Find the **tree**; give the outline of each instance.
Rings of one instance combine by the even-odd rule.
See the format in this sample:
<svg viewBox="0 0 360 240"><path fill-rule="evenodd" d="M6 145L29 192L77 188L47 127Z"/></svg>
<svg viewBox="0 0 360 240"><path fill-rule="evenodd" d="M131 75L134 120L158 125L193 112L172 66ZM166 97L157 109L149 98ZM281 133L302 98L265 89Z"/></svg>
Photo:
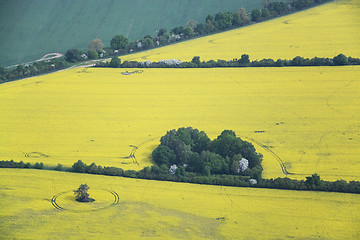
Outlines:
<svg viewBox="0 0 360 240"><path fill-rule="evenodd" d="M83 173L85 173L86 164L84 163L80 160L77 161L79 162L74 163L72 167L74 172Z"/></svg>
<svg viewBox="0 0 360 240"><path fill-rule="evenodd" d="M176 156L173 150L168 147L169 146L159 145L152 153L152 158L155 163L160 166L164 164L164 165L169 166L175 163L176 161Z"/></svg>
<svg viewBox="0 0 360 240"><path fill-rule="evenodd" d="M74 194L76 195L76 201L83 202L91 202L95 201L95 200L89 197L88 191L90 187L89 188L87 184L81 184L77 190L74 190Z"/></svg>
<svg viewBox="0 0 360 240"><path fill-rule="evenodd" d="M320 176L315 173L314 175L313 173L311 177L306 177L306 184L309 186L319 186L321 182L320 177Z"/></svg>
<svg viewBox="0 0 360 240"><path fill-rule="evenodd" d="M194 31L192 27L188 26L184 29L184 36L187 38L191 37L194 33Z"/></svg>
<svg viewBox="0 0 360 240"><path fill-rule="evenodd" d="M269 12L268 8L265 8L261 10L261 17L264 19L266 19L270 17L270 10Z"/></svg>
<svg viewBox="0 0 360 240"><path fill-rule="evenodd" d="M238 11L238 12L243 23L246 24L250 22L250 17L245 8L240 8Z"/></svg>
<svg viewBox="0 0 360 240"><path fill-rule="evenodd" d="M255 22L260 21L261 15L261 10L257 9L255 9L251 11L251 20Z"/></svg>
<svg viewBox="0 0 360 240"><path fill-rule="evenodd" d="M242 58L238 60L238 61L241 66L245 66L249 64L250 62L249 55L245 54L244 54L240 57Z"/></svg>
<svg viewBox="0 0 360 240"><path fill-rule="evenodd" d="M81 52L77 49L70 49L65 53L65 57L68 62L73 62L80 61L81 59Z"/></svg>
<svg viewBox="0 0 360 240"><path fill-rule="evenodd" d="M154 43L152 39L146 36L145 35L144 39L141 40L141 44L143 48L149 48L154 46Z"/></svg>
<svg viewBox="0 0 360 240"><path fill-rule="evenodd" d="M304 64L304 58L299 56L296 56L296 57L292 59L291 64L294 66L303 66Z"/></svg>
<svg viewBox="0 0 360 240"><path fill-rule="evenodd" d="M333 58L334 65L347 65L348 63L348 59L344 54L341 54L337 55L337 56Z"/></svg>
<svg viewBox="0 0 360 240"><path fill-rule="evenodd" d="M113 56L110 63L110 66L116 68L120 67L121 63L121 59L116 56Z"/></svg>
<svg viewBox="0 0 360 240"><path fill-rule="evenodd" d="M208 166L210 168L210 172L218 174L225 173L228 171L228 165L225 161L223 157L222 157L218 154L207 151L203 151L200 156L201 162L205 163L204 164L204 166Z"/></svg>
<svg viewBox="0 0 360 240"><path fill-rule="evenodd" d="M88 53L89 58L92 59L97 59L98 57L98 52L95 50L89 50Z"/></svg>
<svg viewBox="0 0 360 240"><path fill-rule="evenodd" d="M158 37L160 37L164 35L167 31L166 29L162 28L163 29L159 29L158 33Z"/></svg>
<svg viewBox="0 0 360 240"><path fill-rule="evenodd" d="M129 44L128 39L122 35L118 35L114 37L113 37L110 43L111 48L115 50L122 50L127 48Z"/></svg>
<svg viewBox="0 0 360 240"><path fill-rule="evenodd" d="M191 62L195 63L198 67L199 66L201 62L200 61L200 57L198 56L194 56Z"/></svg>
<svg viewBox="0 0 360 240"><path fill-rule="evenodd" d="M235 26L240 26L242 24L242 20L239 13L236 12L232 14L232 24Z"/></svg>
<svg viewBox="0 0 360 240"><path fill-rule="evenodd" d="M208 15L206 18L206 22L210 21L212 24L214 21L214 17L212 15Z"/></svg>
<svg viewBox="0 0 360 240"><path fill-rule="evenodd" d="M90 51L93 50L99 52L101 52L102 51L104 46L103 42L99 39L95 39L90 42L88 47Z"/></svg>
<svg viewBox="0 0 360 240"><path fill-rule="evenodd" d="M216 28L221 30L229 28L232 24L232 19L233 17L231 13L227 12L219 12L221 13L217 13L215 16L214 24Z"/></svg>

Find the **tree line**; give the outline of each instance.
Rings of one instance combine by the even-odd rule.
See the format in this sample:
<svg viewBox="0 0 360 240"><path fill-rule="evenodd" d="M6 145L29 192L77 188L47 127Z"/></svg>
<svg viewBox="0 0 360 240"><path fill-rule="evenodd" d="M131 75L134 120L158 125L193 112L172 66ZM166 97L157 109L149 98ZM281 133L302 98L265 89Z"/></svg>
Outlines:
<svg viewBox="0 0 360 240"><path fill-rule="evenodd" d="M126 68L206 68L229 67L276 67L299 66L333 66L356 65L360 65L360 58L347 57L345 54L340 54L332 58L323 58L315 57L310 59L297 56L290 60L286 59L279 59L275 60L268 58L266 59L250 61L249 55L243 54L240 59L224 60L220 59L216 60L200 61L200 56L194 56L191 62L182 62L179 60L172 59L168 60L162 60L158 62L152 62L148 60L144 62L132 61L126 61L122 62L117 56L113 57L110 62L99 62L94 67Z"/></svg>
<svg viewBox="0 0 360 240"><path fill-rule="evenodd" d="M170 175L168 167L155 165L146 167L139 171L131 170L124 171L123 169L115 167L104 167L97 165L94 163L87 165L80 160L74 163L71 168L64 168L60 163L55 167L44 166L42 163L37 163L33 165L29 163L19 162L12 161L0 161L0 168L11 168L40 169L90 174L125 177L143 179L166 181L181 182L200 184L245 187L265 188L307 191L316 191L335 192L360 194L360 181L352 181L338 180L333 182L321 180L320 176L316 174L306 177L306 180L296 180L288 178L263 179L256 184L251 184L249 181L249 176L220 174L212 174L209 176L197 174L193 172L189 172L185 175L178 174Z"/></svg>
<svg viewBox="0 0 360 240"><path fill-rule="evenodd" d="M56 71L59 70L64 69L70 66L70 65L66 60L62 58L58 59L56 59L41 61L36 62L22 65L18 65L17 67L6 69L8 68L0 67L0 83L17 80L18 79L35 76Z"/></svg>

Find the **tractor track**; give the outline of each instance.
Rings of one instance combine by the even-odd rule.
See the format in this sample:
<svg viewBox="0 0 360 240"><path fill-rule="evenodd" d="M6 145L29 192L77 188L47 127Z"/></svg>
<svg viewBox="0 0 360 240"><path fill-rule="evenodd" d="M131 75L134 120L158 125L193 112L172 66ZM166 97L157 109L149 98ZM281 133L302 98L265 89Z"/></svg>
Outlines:
<svg viewBox="0 0 360 240"><path fill-rule="evenodd" d="M253 142L262 148L267 151L275 157L279 164L283 173L283 174L288 175L294 175L294 173L289 172L286 168L286 167L283 162L281 158L274 152L268 147L260 142L252 138L246 137L242 137L245 139L249 140Z"/></svg>

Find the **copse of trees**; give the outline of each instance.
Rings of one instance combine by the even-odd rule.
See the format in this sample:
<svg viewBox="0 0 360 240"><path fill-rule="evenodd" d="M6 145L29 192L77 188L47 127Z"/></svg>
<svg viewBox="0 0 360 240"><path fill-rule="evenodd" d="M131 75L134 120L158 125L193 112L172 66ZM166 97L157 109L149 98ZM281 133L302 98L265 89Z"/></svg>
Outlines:
<svg viewBox="0 0 360 240"><path fill-rule="evenodd" d="M254 147L251 143L247 142L236 136L234 132L230 130L225 130L215 140L211 141L205 132L189 127L187 128L182 128L170 130L161 138L159 146L153 151L152 156L153 161L160 167L171 169L173 166L174 175L177 171L181 171L183 176L187 171L202 175L209 176L212 174L228 174L248 176L259 181L261 180L262 166L261 168L262 155L257 153ZM247 165L244 169L240 170L239 163L243 158Z"/></svg>

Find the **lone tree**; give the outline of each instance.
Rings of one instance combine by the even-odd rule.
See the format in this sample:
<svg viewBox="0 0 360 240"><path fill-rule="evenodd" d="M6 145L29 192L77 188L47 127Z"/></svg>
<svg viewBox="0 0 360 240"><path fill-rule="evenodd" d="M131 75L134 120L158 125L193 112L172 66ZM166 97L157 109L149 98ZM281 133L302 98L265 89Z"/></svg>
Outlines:
<svg viewBox="0 0 360 240"><path fill-rule="evenodd" d="M90 199L88 192L89 188L87 184L81 184L79 188L76 190L74 190L74 194L76 195L76 201L83 202L92 202L96 200L91 198Z"/></svg>

